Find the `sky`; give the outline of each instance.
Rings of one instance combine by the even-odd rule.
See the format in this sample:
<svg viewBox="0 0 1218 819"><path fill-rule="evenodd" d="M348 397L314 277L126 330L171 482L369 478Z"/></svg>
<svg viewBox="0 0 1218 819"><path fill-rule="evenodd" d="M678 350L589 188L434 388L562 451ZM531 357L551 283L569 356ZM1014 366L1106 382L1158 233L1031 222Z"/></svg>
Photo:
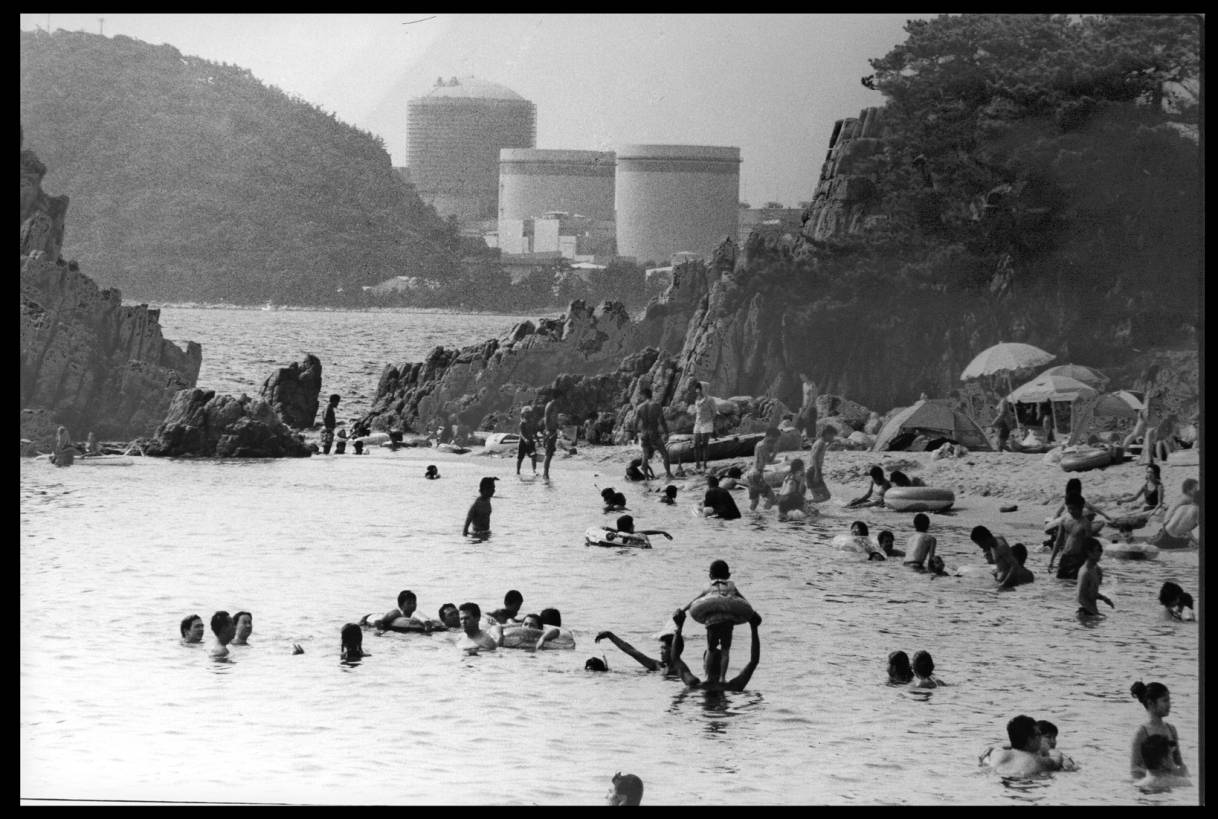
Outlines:
<svg viewBox="0 0 1218 819"><path fill-rule="evenodd" d="M926 14L684 15L441 14L423 12L381 15L237 14L21 14L21 29L50 28L128 36L156 44L168 43L185 54L247 67L259 80L298 96L383 139L395 166L406 165L407 100L427 93L438 77L473 76L505 85L537 105L537 148L611 150L620 144L659 143L735 146L741 148L741 199L757 206L772 200L790 206L811 199L835 121L884 102L882 96L861 86L860 78L872 72L867 59L881 57L905 38L904 22Z"/></svg>

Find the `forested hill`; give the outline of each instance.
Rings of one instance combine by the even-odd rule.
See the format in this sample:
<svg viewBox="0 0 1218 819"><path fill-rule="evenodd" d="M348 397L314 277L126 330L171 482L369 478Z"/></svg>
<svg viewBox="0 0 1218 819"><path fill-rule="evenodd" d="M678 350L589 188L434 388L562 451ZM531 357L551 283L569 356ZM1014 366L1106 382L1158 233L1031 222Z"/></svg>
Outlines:
<svg viewBox="0 0 1218 819"><path fill-rule="evenodd" d="M248 70L186 56L170 46L61 30L53 34L21 31L20 112L26 146L36 150L51 170L43 183L48 191L71 196L70 220L63 251L103 286L119 286L125 297L146 300L308 304L340 304L359 294L360 288L399 274L443 280L458 275L457 238L454 232L396 176L380 139L257 80Z"/></svg>

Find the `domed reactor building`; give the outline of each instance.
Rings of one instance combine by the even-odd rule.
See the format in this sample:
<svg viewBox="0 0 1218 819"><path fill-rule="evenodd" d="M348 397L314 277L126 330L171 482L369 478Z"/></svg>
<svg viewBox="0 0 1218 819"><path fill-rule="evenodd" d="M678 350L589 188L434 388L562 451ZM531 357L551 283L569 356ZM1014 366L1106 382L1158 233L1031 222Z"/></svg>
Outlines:
<svg viewBox="0 0 1218 819"><path fill-rule="evenodd" d="M408 101L407 154L410 178L422 199L444 216L454 215L463 222L497 218L498 211L499 163L501 148L534 148L536 136L536 106L505 86L470 77L440 80L427 95Z"/></svg>

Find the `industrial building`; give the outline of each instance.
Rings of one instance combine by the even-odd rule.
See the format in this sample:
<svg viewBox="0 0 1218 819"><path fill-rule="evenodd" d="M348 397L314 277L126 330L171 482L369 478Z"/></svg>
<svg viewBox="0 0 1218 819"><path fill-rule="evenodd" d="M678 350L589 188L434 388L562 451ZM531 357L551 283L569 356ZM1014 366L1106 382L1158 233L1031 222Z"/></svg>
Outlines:
<svg viewBox="0 0 1218 819"><path fill-rule="evenodd" d="M573 150L505 149L499 154L499 219L522 219L535 218L547 212L563 212L611 222L614 218L614 178L615 156L612 152Z"/></svg>
<svg viewBox="0 0 1218 819"><path fill-rule="evenodd" d="M499 159L502 148L533 148L536 136L536 112L534 104L506 87L471 77L440 80L426 95L409 101L407 147L409 175L421 198L444 216L455 216L463 222L497 218L498 213Z"/></svg>
<svg viewBox="0 0 1218 819"><path fill-rule="evenodd" d="M740 229L738 211L740 150L736 147L673 145L624 145L617 150L615 182L617 249L620 256L632 257L638 262L667 263L674 253L688 251L709 259L715 247L726 238L737 239Z"/></svg>

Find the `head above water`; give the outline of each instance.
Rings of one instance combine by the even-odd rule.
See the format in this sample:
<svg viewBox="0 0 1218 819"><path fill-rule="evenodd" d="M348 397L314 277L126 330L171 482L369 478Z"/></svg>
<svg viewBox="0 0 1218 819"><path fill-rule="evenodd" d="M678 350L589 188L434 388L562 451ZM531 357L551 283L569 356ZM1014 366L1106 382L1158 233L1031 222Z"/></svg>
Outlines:
<svg viewBox="0 0 1218 819"><path fill-rule="evenodd" d="M613 496L616 490L612 487L607 487L602 489L600 494L605 503L611 503L613 499Z"/></svg>
<svg viewBox="0 0 1218 819"><path fill-rule="evenodd" d="M1184 592L1183 588L1175 582L1167 581L1162 586L1159 595L1159 600L1162 605L1168 607L1174 607L1183 596Z"/></svg>
<svg viewBox="0 0 1218 819"><path fill-rule="evenodd" d="M543 627L541 621L539 614L531 613L525 616L522 620L522 625L528 628L539 630Z"/></svg>
<svg viewBox="0 0 1218 819"><path fill-rule="evenodd" d="M481 610L477 603L470 602L465 602L458 607L458 614L461 626L467 634L473 634L478 631L479 625L481 618Z"/></svg>
<svg viewBox="0 0 1218 819"><path fill-rule="evenodd" d="M515 611L519 609L523 602L523 596L518 590L512 589L505 594L504 601L504 607Z"/></svg>
<svg viewBox="0 0 1218 819"><path fill-rule="evenodd" d="M181 637L185 639L189 642L198 642L202 639L204 628L202 619L198 614L193 614L183 618L180 624L180 629Z"/></svg>
<svg viewBox="0 0 1218 819"><path fill-rule="evenodd" d="M438 468L434 465L428 465L425 472L425 476L429 477L433 477L438 475Z"/></svg>
<svg viewBox="0 0 1218 819"><path fill-rule="evenodd" d="M707 475L707 484L708 488L715 488L719 486L720 482L719 478L714 475Z"/></svg>
<svg viewBox="0 0 1218 819"><path fill-rule="evenodd" d="M460 627L459 613L455 604L451 603L445 603L439 608L438 613L439 620L447 627L455 629Z"/></svg>
<svg viewBox="0 0 1218 819"><path fill-rule="evenodd" d="M232 618L235 631L235 638L239 641L243 642L252 632L252 614L247 611L238 611Z"/></svg>
<svg viewBox="0 0 1218 819"><path fill-rule="evenodd" d="M399 609L406 613L408 604L411 611L417 607L417 598L414 592L409 590L401 590L397 597L397 602Z"/></svg>
<svg viewBox="0 0 1218 819"><path fill-rule="evenodd" d="M555 608L545 608L540 613L540 618L542 626L550 626L561 627L561 613Z"/></svg>
<svg viewBox="0 0 1218 819"><path fill-rule="evenodd" d="M861 536L865 537L869 535L869 531L867 525L861 521L855 521L851 524L850 533L854 536Z"/></svg>
<svg viewBox="0 0 1218 819"><path fill-rule="evenodd" d="M933 673L934 667L934 662L928 651L920 650L914 653L912 660L912 668L915 674L921 677L928 677Z"/></svg>
<svg viewBox="0 0 1218 819"><path fill-rule="evenodd" d="M670 484L664 488L663 492L665 496L671 499L675 499L678 492L678 488L674 485Z"/></svg>
<svg viewBox="0 0 1218 819"><path fill-rule="evenodd" d="M331 394L328 399L331 406L337 406L341 399L341 396L338 394Z"/></svg>
<svg viewBox="0 0 1218 819"><path fill-rule="evenodd" d="M723 579L725 580L730 578L730 572L728 564L722 560L714 560L710 566L709 571L709 575L711 579Z"/></svg>
<svg viewBox="0 0 1218 819"><path fill-rule="evenodd" d="M600 672L604 672L608 671L607 665L602 658L593 657L586 660L585 666L585 670Z"/></svg>
<svg viewBox="0 0 1218 819"><path fill-rule="evenodd" d="M1027 547L1022 543L1016 543L1011 546L1011 553L1018 563L1021 566L1025 565L1028 555Z"/></svg>
<svg viewBox="0 0 1218 819"><path fill-rule="evenodd" d="M914 516L913 521L914 528L918 532L924 533L928 531L930 523L929 517L924 513L919 513Z"/></svg>
<svg viewBox="0 0 1218 819"><path fill-rule="evenodd" d="M1058 729L1056 725L1049 721L1045 720L1041 720L1036 722L1038 732L1042 738L1050 739L1054 744L1058 735Z"/></svg>
<svg viewBox="0 0 1218 819"><path fill-rule="evenodd" d="M347 623L342 628L340 637L342 654L346 656L353 653L358 654L362 654L362 630L358 624L352 623Z"/></svg>
<svg viewBox="0 0 1218 819"><path fill-rule="evenodd" d="M480 480L479 487L479 494L486 497L492 496L495 492L495 482L499 479L495 477L484 477Z"/></svg>
<svg viewBox="0 0 1218 819"><path fill-rule="evenodd" d="M1029 716L1021 714L1011 719L1006 726L1011 749L1029 751L1034 753L1039 750L1039 735L1037 729L1036 720Z"/></svg>
<svg viewBox="0 0 1218 819"><path fill-rule="evenodd" d="M612 779L613 787L613 793L610 798L610 804L624 806L640 806L643 793L643 784L641 779L633 774L622 774L618 771Z"/></svg>
<svg viewBox="0 0 1218 819"><path fill-rule="evenodd" d="M210 623L211 629L216 636L222 643L226 643L231 640L234 635L235 630L230 614L226 611L221 610L214 613Z"/></svg>
<svg viewBox="0 0 1218 819"><path fill-rule="evenodd" d="M888 656L888 673L890 681L900 683L906 683L911 681L913 676L909 658L905 651L892 651Z"/></svg>
<svg viewBox="0 0 1218 819"><path fill-rule="evenodd" d="M616 522L616 529L621 532L629 533L633 533L634 529L634 523L632 515L621 515Z"/></svg>
<svg viewBox="0 0 1218 819"><path fill-rule="evenodd" d="M892 546L895 541L895 537L892 531L886 530L881 530L877 536L877 542L882 545Z"/></svg>
<svg viewBox="0 0 1218 819"><path fill-rule="evenodd" d="M1165 697L1170 697L1168 689L1164 684L1157 682L1146 684L1138 680L1130 688L1131 695L1138 700L1149 710Z"/></svg>

